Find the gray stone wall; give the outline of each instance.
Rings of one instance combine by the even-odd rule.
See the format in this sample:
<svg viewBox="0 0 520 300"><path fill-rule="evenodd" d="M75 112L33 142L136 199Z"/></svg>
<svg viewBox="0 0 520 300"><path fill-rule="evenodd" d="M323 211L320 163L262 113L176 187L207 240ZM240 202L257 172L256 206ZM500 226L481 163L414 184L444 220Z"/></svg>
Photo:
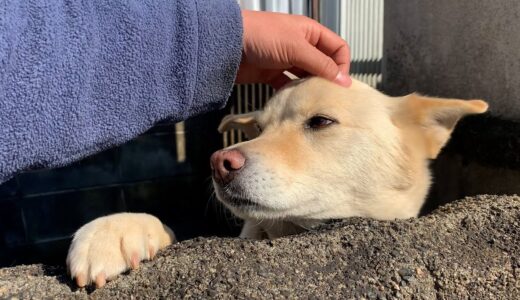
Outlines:
<svg viewBox="0 0 520 300"><path fill-rule="evenodd" d="M520 1L516 0L455 0L437 0L433 1L417 0L385 1L385 20L384 45L386 58L385 75L385 90L395 95L401 95L408 92L417 91L435 96L443 96L467 98L481 98L491 103L491 114L507 119L520 120Z"/></svg>

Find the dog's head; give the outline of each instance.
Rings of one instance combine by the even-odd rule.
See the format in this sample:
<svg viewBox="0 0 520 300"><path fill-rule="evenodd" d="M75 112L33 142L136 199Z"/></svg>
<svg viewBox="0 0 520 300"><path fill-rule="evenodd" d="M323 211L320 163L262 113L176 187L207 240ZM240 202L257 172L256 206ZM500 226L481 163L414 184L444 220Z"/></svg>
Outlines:
<svg viewBox="0 0 520 300"><path fill-rule="evenodd" d="M245 132L250 140L216 152L211 157L214 185L218 199L240 217L248 219L323 219L362 216L384 219L405 218L418 215L430 184L428 161L436 157L449 138L454 127L459 119L468 114L482 113L487 110L487 104L479 100L464 101L460 100L431 98L414 94L403 97L389 97L356 80L350 88L344 88L320 78L312 78L295 82L284 88L271 98L264 110L243 115L231 115L223 119L219 130L239 129Z"/></svg>

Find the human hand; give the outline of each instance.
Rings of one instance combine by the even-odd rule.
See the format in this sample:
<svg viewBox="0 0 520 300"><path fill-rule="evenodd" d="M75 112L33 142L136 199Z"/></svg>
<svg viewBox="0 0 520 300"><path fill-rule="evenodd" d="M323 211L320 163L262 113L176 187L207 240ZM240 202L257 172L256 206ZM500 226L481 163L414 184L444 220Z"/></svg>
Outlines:
<svg viewBox="0 0 520 300"><path fill-rule="evenodd" d="M348 45L343 39L327 28L314 20L303 16L277 13L242 10L243 24L243 49L242 60L237 74L236 83L268 83L276 89L292 80L282 72L287 71L301 78L310 75L316 75L330 80L344 86L350 86L351 80L349 75L350 53Z"/></svg>

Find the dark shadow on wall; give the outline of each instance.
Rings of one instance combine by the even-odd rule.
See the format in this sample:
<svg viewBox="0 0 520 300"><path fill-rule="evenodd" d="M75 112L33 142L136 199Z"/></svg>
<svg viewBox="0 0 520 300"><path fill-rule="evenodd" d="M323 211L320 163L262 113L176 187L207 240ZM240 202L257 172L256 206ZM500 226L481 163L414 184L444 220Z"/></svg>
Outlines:
<svg viewBox="0 0 520 300"><path fill-rule="evenodd" d="M440 205L469 196L482 194L511 195L520 193L520 123L512 121L503 120L489 116L473 116L463 119L453 132L451 140L436 160L431 165L434 176L434 182L427 202L422 211L427 214Z"/></svg>

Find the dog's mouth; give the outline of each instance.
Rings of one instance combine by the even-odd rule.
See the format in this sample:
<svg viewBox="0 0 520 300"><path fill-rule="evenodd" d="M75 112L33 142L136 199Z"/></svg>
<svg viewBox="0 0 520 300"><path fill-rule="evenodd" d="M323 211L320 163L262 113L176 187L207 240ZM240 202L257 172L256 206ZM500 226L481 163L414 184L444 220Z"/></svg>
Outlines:
<svg viewBox="0 0 520 300"><path fill-rule="evenodd" d="M253 208L259 206L261 206L254 201L244 198L232 196L228 196L220 200L231 206L239 208L249 207Z"/></svg>
<svg viewBox="0 0 520 300"><path fill-rule="evenodd" d="M217 198L223 203L233 207L240 208L250 207L252 208L260 206L257 202L249 198L237 195L241 193L236 193L231 189L227 187L217 188Z"/></svg>
<svg viewBox="0 0 520 300"><path fill-rule="evenodd" d="M217 183L214 186L218 200L227 206L231 208L237 209L242 211L263 210L270 210L269 208L261 204L256 200L252 197L246 197L247 193L243 191L241 187L237 187L235 184L231 184L223 186Z"/></svg>

